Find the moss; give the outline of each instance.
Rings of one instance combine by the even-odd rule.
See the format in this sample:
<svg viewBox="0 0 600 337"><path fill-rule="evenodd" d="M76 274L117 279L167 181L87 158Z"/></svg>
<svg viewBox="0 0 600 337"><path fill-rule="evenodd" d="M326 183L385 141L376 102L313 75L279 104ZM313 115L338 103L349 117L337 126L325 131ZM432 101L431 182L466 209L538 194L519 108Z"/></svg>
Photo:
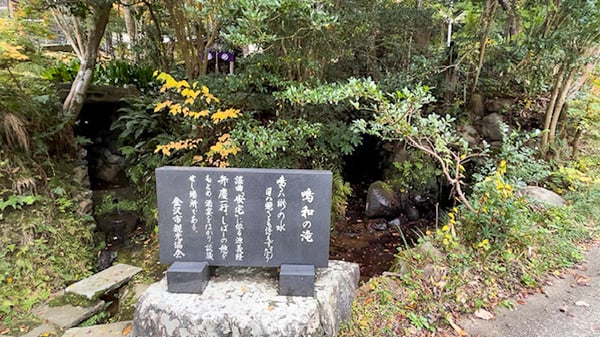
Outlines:
<svg viewBox="0 0 600 337"><path fill-rule="evenodd" d="M89 300L86 296L78 294L70 293L66 293L62 296L59 296L47 302L50 307L58 307L66 305L70 305L84 307L89 307L97 303L97 300Z"/></svg>

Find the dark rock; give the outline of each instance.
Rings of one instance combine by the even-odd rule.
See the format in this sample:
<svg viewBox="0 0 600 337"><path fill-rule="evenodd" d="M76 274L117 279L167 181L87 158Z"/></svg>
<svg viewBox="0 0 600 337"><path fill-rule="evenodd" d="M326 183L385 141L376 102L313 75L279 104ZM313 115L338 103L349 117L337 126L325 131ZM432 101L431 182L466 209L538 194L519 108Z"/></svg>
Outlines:
<svg viewBox="0 0 600 337"><path fill-rule="evenodd" d="M108 241L114 240L115 241L120 241L124 239L136 228L140 221L140 216L136 212L128 211L114 211L116 212L98 216L98 226L100 230L106 234Z"/></svg>
<svg viewBox="0 0 600 337"><path fill-rule="evenodd" d="M413 205L407 205L404 209L404 211L409 220L414 221L418 220L420 216L419 212L415 206Z"/></svg>
<svg viewBox="0 0 600 337"><path fill-rule="evenodd" d="M503 98L503 99L499 98L488 100L487 100L485 104L485 109L486 107L487 112L493 113L494 112L500 112L509 108L513 103L514 102L510 99Z"/></svg>
<svg viewBox="0 0 600 337"><path fill-rule="evenodd" d="M482 119L480 123L480 127L481 135L486 139L490 141L502 141L504 135L502 129L503 120L501 115L496 113L491 113L493 114L488 115Z"/></svg>
<svg viewBox="0 0 600 337"><path fill-rule="evenodd" d="M117 252L112 250L108 248L104 248L99 252L98 261L98 271L101 271L106 269L112 266L112 264L116 261L117 257Z"/></svg>
<svg viewBox="0 0 600 337"><path fill-rule="evenodd" d="M399 201L392 187L388 184L382 181L376 181L370 185L367 193L367 197L365 215L370 218L384 218L389 219L397 216L400 210L399 205Z"/></svg>

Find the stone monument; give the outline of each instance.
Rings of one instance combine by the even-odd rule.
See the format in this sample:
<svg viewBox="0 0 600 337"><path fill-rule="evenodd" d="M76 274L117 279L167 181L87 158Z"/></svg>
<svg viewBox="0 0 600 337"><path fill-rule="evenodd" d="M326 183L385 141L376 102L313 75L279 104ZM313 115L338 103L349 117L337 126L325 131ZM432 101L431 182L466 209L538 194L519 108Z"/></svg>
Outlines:
<svg viewBox="0 0 600 337"><path fill-rule="evenodd" d="M156 170L160 252L160 262L171 265L162 281L151 286L139 300L134 319L134 336L333 336L340 322L349 316L350 306L359 277L358 265L351 263L328 260L332 177L331 172L315 170L229 169L185 167L164 167Z"/></svg>

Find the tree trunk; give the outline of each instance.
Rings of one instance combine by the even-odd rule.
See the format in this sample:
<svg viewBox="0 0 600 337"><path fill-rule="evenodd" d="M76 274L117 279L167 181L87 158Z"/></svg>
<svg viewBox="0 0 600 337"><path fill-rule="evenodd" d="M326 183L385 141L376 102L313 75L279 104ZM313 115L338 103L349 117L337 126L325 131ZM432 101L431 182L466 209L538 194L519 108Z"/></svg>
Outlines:
<svg viewBox="0 0 600 337"><path fill-rule="evenodd" d="M127 32L129 36L129 48L133 53L133 58L136 62L139 59L137 51L132 47L136 47L137 33L137 29L135 21L133 18L131 7L134 5L129 1L125 1L122 5L123 11L123 15L126 28Z"/></svg>
<svg viewBox="0 0 600 337"><path fill-rule="evenodd" d="M562 86L554 107L554 111L549 129L548 136L548 142L551 146L555 141L558 122L564 107L566 100L567 95L577 72L576 70L572 68L568 77Z"/></svg>
<svg viewBox="0 0 600 337"><path fill-rule="evenodd" d="M98 49L106 28L108 21L112 3L108 2L99 2L96 7L91 8L91 16L93 19L88 31L87 36L77 36L77 41L84 41L86 43L77 47L81 51L80 60L80 69L74 82L73 82L69 93L63 104L63 111L70 116L68 125L73 125L77 119L84 103L87 90L91 82L97 59Z"/></svg>
<svg viewBox="0 0 600 337"><path fill-rule="evenodd" d="M489 34L494 18L495 18L498 1L496 0L486 0L485 5L484 11L482 13L482 19L483 31L480 42L479 57L478 64L475 72L475 76L473 82L470 93L472 96L476 91L477 85L483 64L487 43Z"/></svg>
<svg viewBox="0 0 600 337"><path fill-rule="evenodd" d="M544 154L548 152L549 138L548 130L549 130L554 111L554 109L560 90L565 74L566 70L561 67L560 71L554 85L550 100L546 108L545 119L543 130L546 132L542 135L541 146L542 151Z"/></svg>

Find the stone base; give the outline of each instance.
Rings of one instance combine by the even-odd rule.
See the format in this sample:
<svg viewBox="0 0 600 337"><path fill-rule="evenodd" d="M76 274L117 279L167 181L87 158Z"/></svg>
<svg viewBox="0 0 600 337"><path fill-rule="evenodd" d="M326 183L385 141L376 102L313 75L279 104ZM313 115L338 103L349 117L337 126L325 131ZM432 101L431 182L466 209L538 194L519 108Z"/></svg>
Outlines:
<svg viewBox="0 0 600 337"><path fill-rule="evenodd" d="M176 294L168 292L166 278L150 286L138 301L134 317L133 336L172 337L198 337L202 336L229 337L256 337L265 336L282 337L297 336L301 337L334 336L340 324L350 316L351 305L359 279L359 266L354 263L339 261L329 261L329 267L317 269L315 283L315 297L295 297L278 295L278 274L276 269L219 267L202 294Z"/></svg>

